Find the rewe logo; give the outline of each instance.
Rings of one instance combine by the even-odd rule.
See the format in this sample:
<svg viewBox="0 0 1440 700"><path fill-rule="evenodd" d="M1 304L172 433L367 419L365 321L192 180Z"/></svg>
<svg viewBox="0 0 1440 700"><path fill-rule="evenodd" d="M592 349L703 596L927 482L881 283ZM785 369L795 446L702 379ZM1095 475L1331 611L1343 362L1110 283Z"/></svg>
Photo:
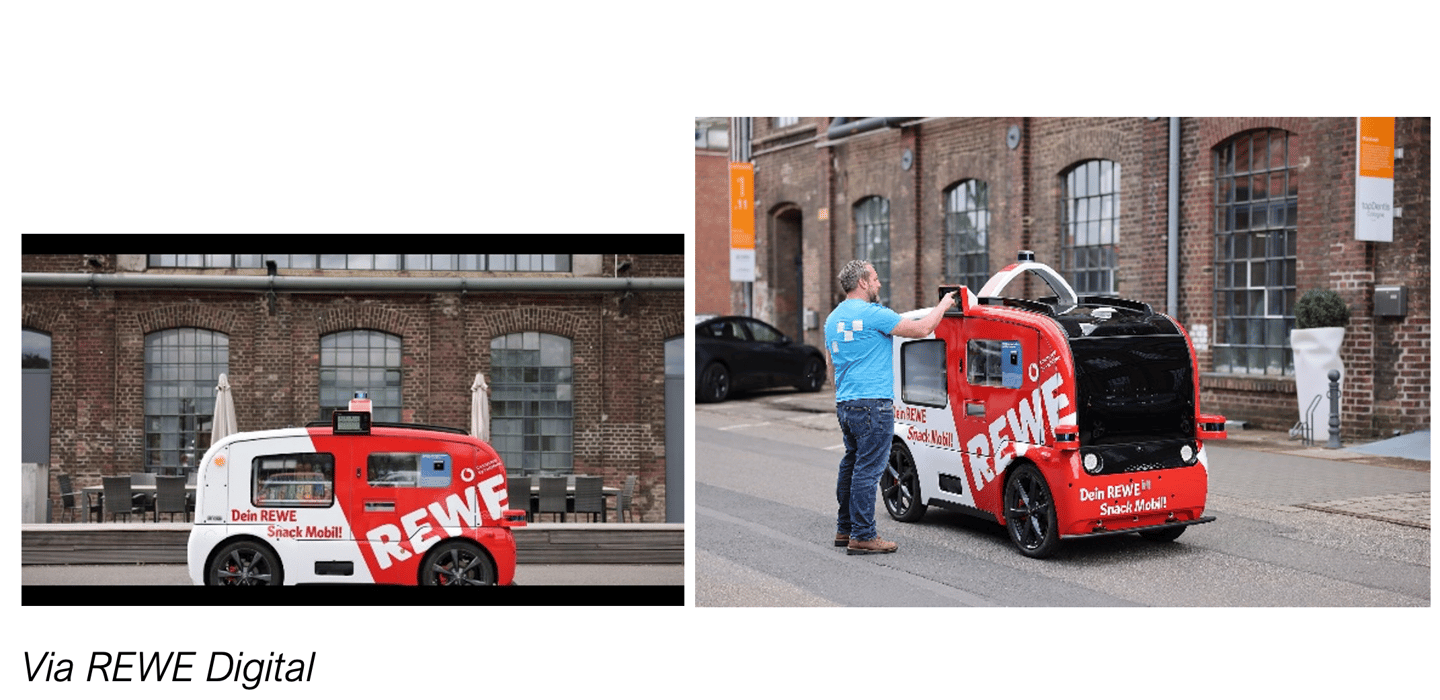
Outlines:
<svg viewBox="0 0 1440 700"><path fill-rule="evenodd" d="M978 492L997 477L1016 455L1013 442L1034 445L1047 444L1046 418L1052 431L1055 426L1074 419L1072 413L1061 416L1061 411L1070 408L1070 397L1062 391L1056 392L1064 384L1060 374L1056 373L1049 377L1027 397L1022 397L1000 417L990 423L987 432L975 434L966 444L967 461L974 490Z"/></svg>

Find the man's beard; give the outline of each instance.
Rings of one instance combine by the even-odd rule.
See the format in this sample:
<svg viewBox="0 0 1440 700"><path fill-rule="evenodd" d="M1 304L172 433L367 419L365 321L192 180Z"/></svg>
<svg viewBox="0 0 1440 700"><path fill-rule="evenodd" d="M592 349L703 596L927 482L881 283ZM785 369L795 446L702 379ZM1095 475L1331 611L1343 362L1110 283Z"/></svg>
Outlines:
<svg viewBox="0 0 1440 700"><path fill-rule="evenodd" d="M876 289L872 289L869 293L869 297L868 301L871 303L879 303L879 291L877 287Z"/></svg>

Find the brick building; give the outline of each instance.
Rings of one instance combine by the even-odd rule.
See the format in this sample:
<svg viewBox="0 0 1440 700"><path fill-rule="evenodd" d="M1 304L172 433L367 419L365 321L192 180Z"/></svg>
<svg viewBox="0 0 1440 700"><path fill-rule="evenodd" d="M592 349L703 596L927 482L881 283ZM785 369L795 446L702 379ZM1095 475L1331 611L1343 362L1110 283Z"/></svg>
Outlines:
<svg viewBox="0 0 1440 700"><path fill-rule="evenodd" d="M636 254L586 253L586 237L556 237L554 255L87 255L49 252L65 241L28 235L22 242L21 321L25 337L24 461L49 463L52 478L61 471L88 485L104 476L196 464L205 451L218 373L228 374L241 431L281 428L324 419L356 390L368 390L378 419L469 428L472 381L482 372L492 391L491 440L512 473L591 474L618 488L630 473L638 476L633 510L643 522L683 521L683 470L684 258L682 236L605 238L606 245L633 246ZM444 239L421 237L415 241L441 248ZM273 279L264 263L277 261Z"/></svg>
<svg viewBox="0 0 1440 700"><path fill-rule="evenodd" d="M1334 289L1346 300L1352 313L1341 355L1346 368L1342 405L1346 438L1366 438L1428 428L1430 419L1430 119L1395 119L1393 243L1356 240L1356 118L796 118L731 118L750 141L730 149L756 166L756 272L752 302L758 316L785 330L803 327L806 342L821 343L818 323L843 296L834 275L849 258L871 258L884 279L889 305L900 310L929 306L940 283L978 284L1027 249L1066 275L1080 293L1111 293L1142 300L1174 316L1193 334L1200 357L1204 406L1261 428L1288 429L1298 414L1289 341L1296 299L1309 289ZM1378 285L1403 286L1409 295L1405 315L1380 315L1374 303ZM697 240L697 270L718 264L704 258L704 241ZM1169 264L1173 228L1176 263Z"/></svg>

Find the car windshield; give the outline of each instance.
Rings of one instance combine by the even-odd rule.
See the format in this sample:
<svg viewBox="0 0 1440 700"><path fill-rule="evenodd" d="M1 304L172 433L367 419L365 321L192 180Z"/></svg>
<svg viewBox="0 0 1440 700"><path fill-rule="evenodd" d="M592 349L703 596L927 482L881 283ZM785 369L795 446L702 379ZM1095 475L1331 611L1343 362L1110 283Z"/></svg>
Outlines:
<svg viewBox="0 0 1440 700"><path fill-rule="evenodd" d="M1090 445L1119 444L1195 437L1195 382L1187 341L1180 335L1151 336L1117 336L1074 338L1071 343L1076 368L1078 409L1077 413L1081 442Z"/></svg>

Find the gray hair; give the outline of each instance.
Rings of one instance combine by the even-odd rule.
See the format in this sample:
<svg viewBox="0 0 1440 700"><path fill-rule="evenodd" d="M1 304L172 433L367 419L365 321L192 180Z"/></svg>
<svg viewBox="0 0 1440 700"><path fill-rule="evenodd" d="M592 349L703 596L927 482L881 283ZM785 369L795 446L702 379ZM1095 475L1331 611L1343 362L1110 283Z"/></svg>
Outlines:
<svg viewBox="0 0 1440 700"><path fill-rule="evenodd" d="M838 279L845 293L847 294L854 290L862 279L866 277L868 268L871 264L868 260L852 260L843 267L838 275Z"/></svg>

